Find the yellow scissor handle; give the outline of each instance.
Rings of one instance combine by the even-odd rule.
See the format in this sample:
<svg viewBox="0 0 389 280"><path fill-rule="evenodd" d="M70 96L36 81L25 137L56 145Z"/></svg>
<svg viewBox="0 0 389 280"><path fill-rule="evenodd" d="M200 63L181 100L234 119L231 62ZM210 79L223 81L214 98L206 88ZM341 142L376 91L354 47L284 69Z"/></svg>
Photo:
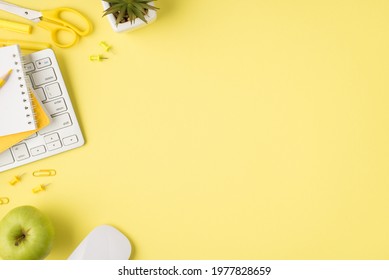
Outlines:
<svg viewBox="0 0 389 280"><path fill-rule="evenodd" d="M41 11L42 15L42 21L46 20L54 22L63 26L71 29L75 32L80 36L85 36L92 32L92 24L89 20L89 19L79 12L73 9L64 7L60 7L62 8L58 8L50 10L45 10ZM67 20L64 19L62 15L65 15L66 13L70 15L75 16L80 20L80 24L84 25L81 29L78 24L76 24L72 23Z"/></svg>
<svg viewBox="0 0 389 280"><path fill-rule="evenodd" d="M78 42L79 36L74 30L64 26L41 20L37 25L48 30L51 34L51 39L53 42L53 44L59 47L64 48L68 48L72 46ZM66 39L61 39L62 37L66 37Z"/></svg>

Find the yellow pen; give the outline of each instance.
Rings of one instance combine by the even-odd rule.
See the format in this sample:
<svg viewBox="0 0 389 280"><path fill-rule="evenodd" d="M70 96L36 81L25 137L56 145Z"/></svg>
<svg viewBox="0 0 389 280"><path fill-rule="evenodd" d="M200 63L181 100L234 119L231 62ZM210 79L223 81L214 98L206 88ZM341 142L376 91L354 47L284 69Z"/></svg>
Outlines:
<svg viewBox="0 0 389 280"><path fill-rule="evenodd" d="M6 20L0 19L0 28L5 29L11 31L17 32L25 34L31 34L32 28L32 26L28 24L20 23Z"/></svg>
<svg viewBox="0 0 389 280"><path fill-rule="evenodd" d="M4 40L0 39L0 47L8 46L12 45L17 44L19 45L21 49L26 50L32 50L37 51L49 48L52 46L48 43L40 42L27 41L21 40Z"/></svg>
<svg viewBox="0 0 389 280"><path fill-rule="evenodd" d="M6 83L8 79L12 72L12 69L10 69L4 76L0 78L0 88Z"/></svg>

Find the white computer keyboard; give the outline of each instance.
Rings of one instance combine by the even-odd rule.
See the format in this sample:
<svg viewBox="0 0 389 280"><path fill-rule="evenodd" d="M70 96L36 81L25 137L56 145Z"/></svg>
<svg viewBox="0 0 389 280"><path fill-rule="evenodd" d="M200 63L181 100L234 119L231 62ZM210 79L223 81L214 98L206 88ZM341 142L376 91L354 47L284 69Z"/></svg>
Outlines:
<svg viewBox="0 0 389 280"><path fill-rule="evenodd" d="M66 87L54 53L51 49L46 49L41 51L35 52L24 57L24 68L38 99L42 102L46 110L50 114L51 121L49 125L28 138L0 154L0 172L51 156L66 151L82 146L85 142L81 131Z"/></svg>

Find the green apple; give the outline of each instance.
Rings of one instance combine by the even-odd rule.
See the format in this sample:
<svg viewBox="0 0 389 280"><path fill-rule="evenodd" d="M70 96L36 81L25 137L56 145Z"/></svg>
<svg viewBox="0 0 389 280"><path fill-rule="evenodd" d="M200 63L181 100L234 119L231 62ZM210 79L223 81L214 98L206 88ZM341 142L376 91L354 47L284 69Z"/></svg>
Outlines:
<svg viewBox="0 0 389 280"><path fill-rule="evenodd" d="M13 260L33 260L44 259L50 252L52 247L54 236L54 228L50 220L46 215L36 208L32 206L21 206L13 209L0 221L0 257L4 259Z"/></svg>

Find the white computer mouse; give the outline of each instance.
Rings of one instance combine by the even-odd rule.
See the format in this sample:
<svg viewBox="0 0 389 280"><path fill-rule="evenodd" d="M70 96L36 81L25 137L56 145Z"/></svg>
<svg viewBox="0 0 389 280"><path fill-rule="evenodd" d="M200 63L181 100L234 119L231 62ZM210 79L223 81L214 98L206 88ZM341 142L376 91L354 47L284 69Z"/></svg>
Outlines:
<svg viewBox="0 0 389 280"><path fill-rule="evenodd" d="M120 231L113 227L108 225L102 225L95 228L88 234L74 251L69 257L68 260L127 260L130 258L132 249L131 244L127 237L123 235Z"/></svg>

